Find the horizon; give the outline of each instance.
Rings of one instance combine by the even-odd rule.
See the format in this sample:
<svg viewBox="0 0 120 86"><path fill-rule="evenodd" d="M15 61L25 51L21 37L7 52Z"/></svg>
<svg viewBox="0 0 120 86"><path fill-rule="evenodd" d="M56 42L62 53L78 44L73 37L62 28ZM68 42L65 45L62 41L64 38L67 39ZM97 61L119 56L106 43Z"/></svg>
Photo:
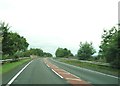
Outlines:
<svg viewBox="0 0 120 86"><path fill-rule="evenodd" d="M118 23L118 0L98 0L100 1L93 0L89 1L89 0L82 1L76 0L77 1L71 0L59 0L61 1L51 0L52 1L46 0L42 1L38 0L22 0L18 1L14 0L3 0L5 1L0 1L0 7L1 13L0 15L1 21L6 21L4 22L9 23L10 26L12 26L10 29L11 31L19 33L20 35L25 37L30 45L28 49L31 48L41 48L43 51L51 53L53 55L58 47L62 48L66 48L70 50L74 55L76 54L79 47L80 42L84 42L87 41L88 43L92 42L94 47L97 52L99 51L99 46L102 39L101 38L103 32L103 28L108 30L110 29Z"/></svg>

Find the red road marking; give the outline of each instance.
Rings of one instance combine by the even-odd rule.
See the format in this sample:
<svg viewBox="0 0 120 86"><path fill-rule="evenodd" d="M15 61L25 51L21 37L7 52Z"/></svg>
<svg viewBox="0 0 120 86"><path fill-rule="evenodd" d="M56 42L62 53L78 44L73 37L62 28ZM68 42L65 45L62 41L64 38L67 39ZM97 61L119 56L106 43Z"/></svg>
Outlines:
<svg viewBox="0 0 120 86"><path fill-rule="evenodd" d="M92 85L83 80L82 80L78 77L60 68L59 68L55 65L54 65L51 63L46 59L44 59L44 61L46 64L47 65L58 74L61 76L71 84L74 86L92 86Z"/></svg>

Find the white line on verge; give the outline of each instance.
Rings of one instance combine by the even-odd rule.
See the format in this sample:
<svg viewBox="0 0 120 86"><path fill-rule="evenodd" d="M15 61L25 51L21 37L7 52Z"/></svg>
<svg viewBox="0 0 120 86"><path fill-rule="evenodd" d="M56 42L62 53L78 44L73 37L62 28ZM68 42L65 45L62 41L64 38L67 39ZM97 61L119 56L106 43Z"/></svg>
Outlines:
<svg viewBox="0 0 120 86"><path fill-rule="evenodd" d="M62 76L57 73L57 72L52 69L51 70L61 78L64 78Z"/></svg>
<svg viewBox="0 0 120 86"><path fill-rule="evenodd" d="M12 85L12 83L22 72L32 61L30 62L25 66L23 67L25 68L23 68L11 79L6 86L9 86L11 83Z"/></svg>

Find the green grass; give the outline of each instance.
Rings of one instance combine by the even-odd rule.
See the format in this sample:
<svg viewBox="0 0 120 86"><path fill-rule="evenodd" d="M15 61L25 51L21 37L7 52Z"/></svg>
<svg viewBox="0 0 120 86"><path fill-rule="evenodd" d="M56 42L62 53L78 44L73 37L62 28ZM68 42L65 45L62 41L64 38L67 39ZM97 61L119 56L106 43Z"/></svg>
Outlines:
<svg viewBox="0 0 120 86"><path fill-rule="evenodd" d="M15 68L31 60L30 58L28 59L29 58L25 59L24 59L17 62L7 63L2 65L2 67L0 64L0 74L2 74L6 73Z"/></svg>
<svg viewBox="0 0 120 86"><path fill-rule="evenodd" d="M118 70L119 69L115 69L110 67L102 66L95 64L88 63L84 62L80 62L79 60L72 60L62 59L58 59L59 61L69 64L81 67L86 68L88 69L97 71L108 74L118 76L118 71L120 74L120 69Z"/></svg>
<svg viewBox="0 0 120 86"><path fill-rule="evenodd" d="M0 76L2 73L2 65L0 65Z"/></svg>

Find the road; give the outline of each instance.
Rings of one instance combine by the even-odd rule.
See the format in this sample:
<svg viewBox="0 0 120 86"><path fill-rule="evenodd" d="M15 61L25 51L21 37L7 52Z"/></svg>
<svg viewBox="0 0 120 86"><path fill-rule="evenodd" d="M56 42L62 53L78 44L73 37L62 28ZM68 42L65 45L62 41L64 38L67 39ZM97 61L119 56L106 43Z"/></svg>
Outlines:
<svg viewBox="0 0 120 86"><path fill-rule="evenodd" d="M58 76L52 71L51 70L51 69L47 67L43 60L44 59L37 59L33 60L29 66L27 66L25 70L11 83L14 84L30 84L28 85L33 84L62 84L62 86L66 85L65 86L68 84L69 85L64 79L62 79ZM11 80L10 78L9 81ZM4 80L3 82L5 82ZM6 83L8 83L7 81ZM7 80L7 77L6 78ZM4 79L5 81L5 78Z"/></svg>
<svg viewBox="0 0 120 86"><path fill-rule="evenodd" d="M106 85L110 86L111 84L111 86L116 85L120 86L120 79L119 78L114 76L101 73L94 71L93 71L83 68L71 65L64 63L51 59L49 59L50 61L59 67L75 75L88 82L92 84L97 85L102 84L106 86Z"/></svg>
<svg viewBox="0 0 120 86"><path fill-rule="evenodd" d="M39 59L35 59L27 66L26 67L12 82L11 84L29 84L27 85L33 84L37 85L42 84L61 84L63 86L71 86L69 82L68 81L64 79L64 77L62 78L56 74L56 73L51 70L52 67L48 67L47 62L45 63L44 59L40 58ZM63 63L57 61L52 59L47 59L52 65L53 63L55 67L56 66L62 71L64 70L68 72L65 73L64 71L64 74L68 74L72 75L71 74L77 77L79 77L77 78L72 78L72 80L76 80L81 82L82 80L90 84L92 84L96 86L98 85L98 86L102 84L102 85L107 86L107 85L110 86L119 86L118 79L117 77L107 75L96 72L91 71L83 68L78 67ZM17 72L21 70L21 68L22 68L27 64L24 64L24 65L17 69L16 70L15 72L11 72L11 73L5 76L3 76L3 84L6 84L11 81L13 77L17 74ZM77 79L79 78L80 78L81 79Z"/></svg>

